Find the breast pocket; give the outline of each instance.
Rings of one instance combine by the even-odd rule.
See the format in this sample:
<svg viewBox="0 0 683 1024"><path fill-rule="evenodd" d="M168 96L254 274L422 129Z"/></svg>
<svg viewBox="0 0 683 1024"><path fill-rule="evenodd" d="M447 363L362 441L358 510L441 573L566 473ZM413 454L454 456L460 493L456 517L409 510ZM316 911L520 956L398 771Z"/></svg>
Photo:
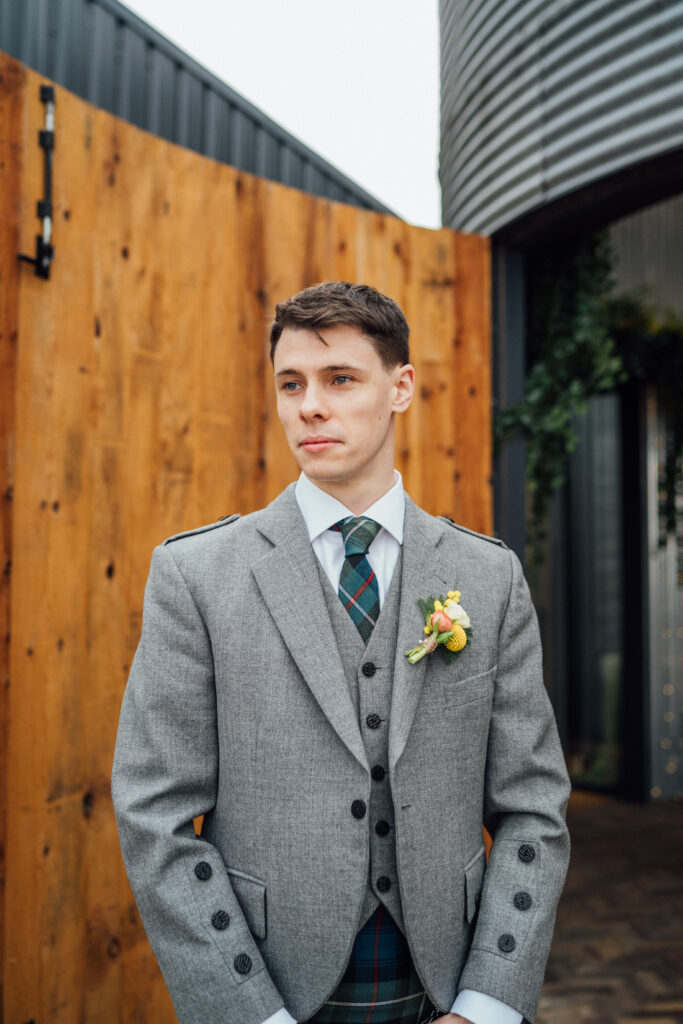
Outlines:
<svg viewBox="0 0 683 1024"><path fill-rule="evenodd" d="M467 677L463 679L451 679L445 678L443 684L444 703L445 707L450 708L485 700L490 700L492 694L497 665L495 665L485 672Z"/></svg>

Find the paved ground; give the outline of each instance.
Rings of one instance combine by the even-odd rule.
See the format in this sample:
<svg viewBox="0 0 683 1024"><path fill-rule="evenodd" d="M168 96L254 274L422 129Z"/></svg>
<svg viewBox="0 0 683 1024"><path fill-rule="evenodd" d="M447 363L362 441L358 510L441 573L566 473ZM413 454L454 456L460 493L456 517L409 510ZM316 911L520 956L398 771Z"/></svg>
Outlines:
<svg viewBox="0 0 683 1024"><path fill-rule="evenodd" d="M557 926L536 1024L683 1024L683 803L669 803L642 806L583 796L573 797L568 817L572 840L572 859L567 882L558 913Z"/></svg>

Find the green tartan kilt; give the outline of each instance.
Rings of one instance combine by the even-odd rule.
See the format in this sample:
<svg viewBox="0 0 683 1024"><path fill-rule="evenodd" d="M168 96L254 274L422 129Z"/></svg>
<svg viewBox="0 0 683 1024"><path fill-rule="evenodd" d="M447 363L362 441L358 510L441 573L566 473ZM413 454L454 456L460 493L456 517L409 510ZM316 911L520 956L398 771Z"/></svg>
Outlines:
<svg viewBox="0 0 683 1024"><path fill-rule="evenodd" d="M414 968L406 940L385 908L380 906L357 935L349 963L340 984L328 1000L309 1021L308 1024L426 1024L441 1015L430 1001Z"/></svg>

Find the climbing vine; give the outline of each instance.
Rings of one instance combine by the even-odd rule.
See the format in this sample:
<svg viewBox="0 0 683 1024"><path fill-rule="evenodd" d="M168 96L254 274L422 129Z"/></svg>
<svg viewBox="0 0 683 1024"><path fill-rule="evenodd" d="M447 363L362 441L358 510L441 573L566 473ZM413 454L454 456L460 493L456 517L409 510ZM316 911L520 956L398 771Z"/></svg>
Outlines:
<svg viewBox="0 0 683 1024"><path fill-rule="evenodd" d="M528 345L532 361L522 402L498 412L494 431L498 443L521 430L526 437L526 471L528 490L528 535L532 565L543 561L543 544L553 494L566 480L570 455L579 440L573 423L576 414L583 411L590 396L613 389L626 378L625 369L611 329L608 297L613 281L611 255L606 235L600 234L583 241L574 248L537 260L530 277L531 312Z"/></svg>
<svg viewBox="0 0 683 1024"><path fill-rule="evenodd" d="M613 296L613 261L607 233L600 233L563 252L537 259L531 270L529 284L530 315L528 345L531 361L522 402L499 412L494 425L497 444L521 431L526 438L526 472L528 492L528 537L532 566L542 563L546 530L553 494L566 481L570 456L579 439L574 424L591 396L616 389L629 379L653 386L665 425L665 455L660 507L667 534L675 533L677 524L677 488L680 482L683 447L683 321L671 312L661 314L646 290Z"/></svg>

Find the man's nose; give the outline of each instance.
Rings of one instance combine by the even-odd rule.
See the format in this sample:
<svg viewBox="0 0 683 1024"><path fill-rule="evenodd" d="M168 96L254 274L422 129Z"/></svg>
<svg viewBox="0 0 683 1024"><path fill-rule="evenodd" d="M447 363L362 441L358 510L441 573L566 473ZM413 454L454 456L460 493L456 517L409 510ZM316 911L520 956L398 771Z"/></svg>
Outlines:
<svg viewBox="0 0 683 1024"><path fill-rule="evenodd" d="M308 384L299 407L300 414L304 419L308 419L318 417L327 418L328 412L323 388L315 384Z"/></svg>

